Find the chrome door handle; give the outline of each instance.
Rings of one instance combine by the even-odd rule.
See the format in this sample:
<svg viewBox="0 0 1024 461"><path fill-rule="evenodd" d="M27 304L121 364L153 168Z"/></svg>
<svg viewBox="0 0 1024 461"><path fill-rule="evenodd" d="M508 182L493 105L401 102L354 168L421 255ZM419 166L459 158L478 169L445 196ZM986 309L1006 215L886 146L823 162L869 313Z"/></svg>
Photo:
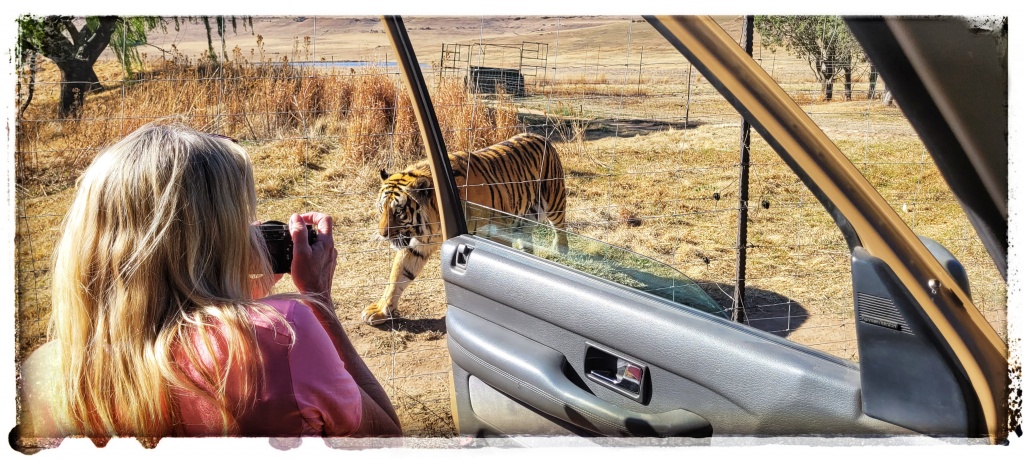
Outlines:
<svg viewBox="0 0 1024 461"><path fill-rule="evenodd" d="M642 403L648 403L648 379L647 366L592 345L588 345L586 350L584 364L584 372L589 379L601 385L609 388L625 396Z"/></svg>

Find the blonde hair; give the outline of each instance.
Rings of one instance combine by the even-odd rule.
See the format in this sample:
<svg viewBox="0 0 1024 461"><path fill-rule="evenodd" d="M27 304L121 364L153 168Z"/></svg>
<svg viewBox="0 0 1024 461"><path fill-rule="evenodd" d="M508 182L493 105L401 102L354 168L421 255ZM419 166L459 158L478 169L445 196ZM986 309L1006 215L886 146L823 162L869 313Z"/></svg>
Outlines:
<svg viewBox="0 0 1024 461"><path fill-rule="evenodd" d="M55 418L65 435L108 436L172 436L179 418L171 392L187 390L209 399L220 411L224 435L237 428L232 415L251 401L228 402L228 370L241 371L241 396L254 396L262 364L257 348L251 312L277 313L253 300L253 292L269 293L269 276L252 278L249 274L271 274L262 236L249 224L256 220L256 199L252 167L245 150L230 139L202 133L179 124L150 124L138 129L100 154L79 180L79 190L63 224L63 232L54 257L50 337L59 342ZM184 376L175 359L183 357L201 374L200 383ZM213 358L226 356L226 361L204 366L201 353Z"/></svg>

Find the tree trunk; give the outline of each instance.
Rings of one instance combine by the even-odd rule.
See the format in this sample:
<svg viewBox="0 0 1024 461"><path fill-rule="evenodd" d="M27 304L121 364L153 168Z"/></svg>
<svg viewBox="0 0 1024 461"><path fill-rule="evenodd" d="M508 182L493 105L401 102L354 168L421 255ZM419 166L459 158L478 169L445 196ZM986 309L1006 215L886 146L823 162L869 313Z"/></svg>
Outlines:
<svg viewBox="0 0 1024 461"><path fill-rule="evenodd" d="M29 76L29 80L27 84L27 94L25 99L19 108L18 115L20 118L30 104L33 98L37 69L37 58L38 54L33 50L29 50L27 53L29 54L29 63L28 68ZM18 81L20 87L21 82L20 78Z"/></svg>
<svg viewBox="0 0 1024 461"><path fill-rule="evenodd" d="M835 73L835 65L832 59L826 59L824 65L824 69L822 73L823 77L823 86L825 96L824 101L831 101L833 98L833 84Z"/></svg>
<svg viewBox="0 0 1024 461"><path fill-rule="evenodd" d="M846 101L852 100L852 66L846 65L848 66L844 66L844 97Z"/></svg>
<svg viewBox="0 0 1024 461"><path fill-rule="evenodd" d="M222 58L226 63L228 60L228 56L226 48L226 21L224 16L218 16L217 19L218 34L219 34L221 40L222 52Z"/></svg>
<svg viewBox="0 0 1024 461"><path fill-rule="evenodd" d="M836 61L835 57L827 54L825 54L821 62L821 91L825 93L825 101L831 100L831 93L833 89L833 82L836 78Z"/></svg>
<svg viewBox="0 0 1024 461"><path fill-rule="evenodd" d="M886 89L884 93L883 100L883 104L886 106L891 106L893 103L893 98L892 94L890 90Z"/></svg>
<svg viewBox="0 0 1024 461"><path fill-rule="evenodd" d="M63 117L76 117L84 103L86 93L103 90L98 78L93 69L92 63L86 60L76 59L55 62L63 76L61 85L59 115Z"/></svg>
<svg viewBox="0 0 1024 461"><path fill-rule="evenodd" d="M212 38L212 31L208 16L203 16L202 20L205 26L208 44L208 55L209 59L213 62L217 62L217 57L213 47Z"/></svg>
<svg viewBox="0 0 1024 461"><path fill-rule="evenodd" d="M119 19L117 16L106 16L98 18L98 24L94 30L84 29L80 31L74 27L70 17L56 16L47 16L43 22L44 38L40 52L56 64L62 75L59 113L61 117L77 116L88 92L102 90L99 80L92 68L101 53L108 45ZM71 36L71 40L65 35L65 31Z"/></svg>
<svg viewBox="0 0 1024 461"><path fill-rule="evenodd" d="M869 77L869 86L867 96L868 100L873 100L875 97L876 89L878 74L876 67L872 64L870 68Z"/></svg>

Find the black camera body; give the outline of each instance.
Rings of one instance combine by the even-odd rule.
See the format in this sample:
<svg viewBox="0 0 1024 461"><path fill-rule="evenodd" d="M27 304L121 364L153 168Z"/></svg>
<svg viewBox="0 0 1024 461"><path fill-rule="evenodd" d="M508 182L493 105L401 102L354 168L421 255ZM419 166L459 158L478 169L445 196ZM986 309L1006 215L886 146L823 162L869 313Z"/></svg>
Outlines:
<svg viewBox="0 0 1024 461"><path fill-rule="evenodd" d="M289 273L292 260L293 250L293 244L290 234L288 225L279 221L266 221L259 226L268 250L269 256L271 260L274 274L280 274ZM318 239L316 231L312 225L306 224L309 245L313 245Z"/></svg>

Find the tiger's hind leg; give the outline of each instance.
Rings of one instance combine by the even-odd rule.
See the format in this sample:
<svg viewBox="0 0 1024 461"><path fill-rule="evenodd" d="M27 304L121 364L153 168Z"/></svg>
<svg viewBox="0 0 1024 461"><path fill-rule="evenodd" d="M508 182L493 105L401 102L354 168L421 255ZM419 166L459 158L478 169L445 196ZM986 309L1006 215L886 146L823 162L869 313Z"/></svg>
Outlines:
<svg viewBox="0 0 1024 461"><path fill-rule="evenodd" d="M527 230L535 227L526 220L521 218L515 218L510 226L510 233L512 237L513 243L511 246L527 253L534 254L533 232Z"/></svg>
<svg viewBox="0 0 1024 461"><path fill-rule="evenodd" d="M552 250L562 254L566 253L568 249L567 235L565 231L565 210L560 210L556 211L546 210L547 204L542 202L538 221L542 222L546 220L550 223L553 229L554 237L551 247ZM564 205L564 198L562 202Z"/></svg>
<svg viewBox="0 0 1024 461"><path fill-rule="evenodd" d="M553 222L555 237L552 245L552 249L557 252L561 254L565 254L568 250L568 240L567 235L565 229L564 223L560 226L555 226Z"/></svg>
<svg viewBox="0 0 1024 461"><path fill-rule="evenodd" d="M437 249L438 245L434 244L407 248L399 251L394 258L389 283L380 299L364 309L361 315L362 322L372 325L377 325L397 317L397 309L400 297L408 286L422 270L429 256Z"/></svg>

